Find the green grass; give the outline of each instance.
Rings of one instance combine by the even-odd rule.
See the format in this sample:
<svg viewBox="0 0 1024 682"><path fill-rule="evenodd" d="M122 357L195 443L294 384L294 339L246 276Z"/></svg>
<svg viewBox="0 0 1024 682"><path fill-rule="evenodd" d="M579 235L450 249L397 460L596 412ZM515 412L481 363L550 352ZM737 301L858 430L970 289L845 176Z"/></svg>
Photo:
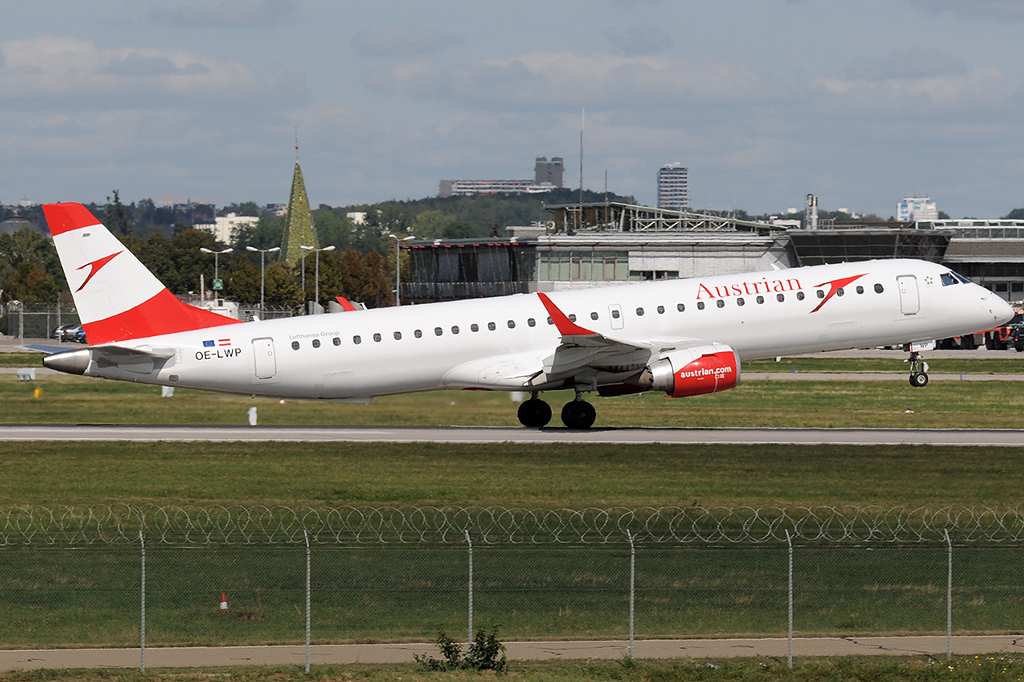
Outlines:
<svg viewBox="0 0 1024 682"><path fill-rule="evenodd" d="M612 398L592 398L598 413L596 427L827 427L956 428L1019 428L1024 422L1024 385L999 381L935 381L923 389L911 387L908 382L810 381L766 381L747 381L731 391L676 400L654 393ZM257 406L260 425L518 426L516 407L507 394L470 391L445 391L377 398L369 405L293 400L283 402L178 389L172 398L162 399L158 387L71 376L42 376L35 382L21 382L12 374L0 375L0 423L203 424L245 424L248 407ZM560 426L557 412L572 396L567 392L544 393L556 414L550 426Z"/></svg>
<svg viewBox="0 0 1024 682"><path fill-rule="evenodd" d="M111 502L116 501L205 504L244 503L393 505L402 504L495 505L541 507L712 505L837 505L925 506L1020 503L1024 480L1018 448L904 446L662 445L543 444L531 445L304 443L151 443L142 446L125 442L0 442L0 468L3 472L0 506Z"/></svg>
<svg viewBox="0 0 1024 682"><path fill-rule="evenodd" d="M817 659L795 659L793 669L786 667L785 661L768 658L650 660L517 661L509 663L509 671L499 677L517 682L591 682L595 680L613 682L836 682L840 681L885 682L990 682L994 680L1018 680L1024 677L1024 662L1015 654L993 654L981 656L955 656L951 661L925 656L872 656ZM341 665L314 665L307 676L299 665L197 669L150 669L144 674L131 670L40 670L0 674L1 682L207 682L213 676L223 676L238 682L364 681L369 682L475 682L495 679L494 673L465 671L445 672L428 672L411 663L384 665L361 664Z"/></svg>

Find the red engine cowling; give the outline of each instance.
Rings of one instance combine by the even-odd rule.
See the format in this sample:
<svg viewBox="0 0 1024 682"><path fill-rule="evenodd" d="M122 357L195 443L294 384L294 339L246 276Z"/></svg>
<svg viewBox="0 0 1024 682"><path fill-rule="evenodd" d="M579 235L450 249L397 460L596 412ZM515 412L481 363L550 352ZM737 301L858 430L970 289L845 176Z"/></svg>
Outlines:
<svg viewBox="0 0 1024 682"><path fill-rule="evenodd" d="M648 367L650 382L650 390L663 390L671 397L676 398L713 393L733 388L740 382L741 364L738 354L728 346L720 344L711 345L684 349L675 351Z"/></svg>

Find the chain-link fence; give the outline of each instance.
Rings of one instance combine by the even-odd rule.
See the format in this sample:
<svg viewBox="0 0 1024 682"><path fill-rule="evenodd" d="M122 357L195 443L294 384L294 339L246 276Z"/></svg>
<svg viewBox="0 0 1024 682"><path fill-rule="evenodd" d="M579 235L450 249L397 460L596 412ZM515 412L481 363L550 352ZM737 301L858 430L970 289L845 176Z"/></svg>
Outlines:
<svg viewBox="0 0 1024 682"><path fill-rule="evenodd" d="M461 640L476 627L495 628L504 639L620 639L631 654L633 637L772 636L901 633L965 633L1018 631L1024 625L1023 508L862 509L818 508L505 509L501 508L158 507L125 505L0 509L0 642L9 647L132 647L230 644L431 640L440 630Z"/></svg>

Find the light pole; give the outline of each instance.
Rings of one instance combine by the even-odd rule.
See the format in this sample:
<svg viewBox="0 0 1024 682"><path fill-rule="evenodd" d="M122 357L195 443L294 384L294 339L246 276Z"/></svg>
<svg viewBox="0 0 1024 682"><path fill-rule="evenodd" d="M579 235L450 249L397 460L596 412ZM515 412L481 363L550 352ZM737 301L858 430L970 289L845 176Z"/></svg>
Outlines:
<svg viewBox="0 0 1024 682"><path fill-rule="evenodd" d="M218 251L211 250L205 247L201 247L200 251L204 253L215 255L215 270L214 287L215 291L218 291L217 287L217 283L219 280L219 255L229 253L233 251L233 248L228 248ZM217 298L215 293L215 299Z"/></svg>
<svg viewBox="0 0 1024 682"><path fill-rule="evenodd" d="M261 253L261 295L260 310L262 315L264 311L265 272L265 254L280 251L280 247L276 247L269 249L260 249L250 246L246 246L247 251Z"/></svg>
<svg viewBox="0 0 1024 682"><path fill-rule="evenodd" d="M400 243L403 241L408 241L416 238L412 235L400 239L396 234L388 233L388 236L396 240L396 306L400 306Z"/></svg>
<svg viewBox="0 0 1024 682"><path fill-rule="evenodd" d="M336 247L332 245L324 247L318 249L312 246L300 245L300 248L304 251L303 260L305 256L305 252L312 251L316 252L315 281L315 301L318 306L319 304L319 253L323 251L333 251ZM303 289L305 292L305 277L304 264L303 267Z"/></svg>

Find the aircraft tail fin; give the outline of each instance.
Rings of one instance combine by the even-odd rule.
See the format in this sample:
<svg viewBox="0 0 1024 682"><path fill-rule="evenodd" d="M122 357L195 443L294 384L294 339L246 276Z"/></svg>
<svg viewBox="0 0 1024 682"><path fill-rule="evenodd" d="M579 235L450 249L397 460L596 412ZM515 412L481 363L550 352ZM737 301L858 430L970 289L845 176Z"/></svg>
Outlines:
<svg viewBox="0 0 1024 682"><path fill-rule="evenodd" d="M233 324L239 321L180 302L124 245L83 206L77 203L44 204L44 212L89 343L94 345Z"/></svg>

